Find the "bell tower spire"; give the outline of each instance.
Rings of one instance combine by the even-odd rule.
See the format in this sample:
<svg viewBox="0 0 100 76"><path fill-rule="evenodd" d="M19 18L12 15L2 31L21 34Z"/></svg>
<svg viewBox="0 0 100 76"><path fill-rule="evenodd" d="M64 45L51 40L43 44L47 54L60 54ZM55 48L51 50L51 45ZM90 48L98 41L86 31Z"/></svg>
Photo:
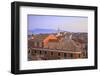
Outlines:
<svg viewBox="0 0 100 76"><path fill-rule="evenodd" d="M57 33L60 33L60 30L58 26Z"/></svg>

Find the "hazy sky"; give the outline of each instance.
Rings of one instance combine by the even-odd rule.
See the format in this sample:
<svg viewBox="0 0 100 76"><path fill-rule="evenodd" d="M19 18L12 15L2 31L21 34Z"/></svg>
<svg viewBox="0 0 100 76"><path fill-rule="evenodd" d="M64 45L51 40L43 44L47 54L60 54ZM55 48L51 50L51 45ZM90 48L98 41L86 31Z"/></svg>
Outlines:
<svg viewBox="0 0 100 76"><path fill-rule="evenodd" d="M42 29L53 29L57 30L59 27L60 29L61 30L73 32L87 32L88 30L88 17L84 17L74 16L51 16L47 15L49 16L41 15L28 15L28 30L39 29L37 28Z"/></svg>

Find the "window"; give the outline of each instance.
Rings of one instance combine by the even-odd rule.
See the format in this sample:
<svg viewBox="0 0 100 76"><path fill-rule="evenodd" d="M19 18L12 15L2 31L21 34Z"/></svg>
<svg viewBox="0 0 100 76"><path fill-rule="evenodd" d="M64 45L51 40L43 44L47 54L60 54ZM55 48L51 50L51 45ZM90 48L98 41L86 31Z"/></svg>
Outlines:
<svg viewBox="0 0 100 76"><path fill-rule="evenodd" d="M40 47L42 47L42 43L40 41L39 46Z"/></svg>
<svg viewBox="0 0 100 76"><path fill-rule="evenodd" d="M29 54L31 50L29 48L28 52Z"/></svg>
<svg viewBox="0 0 100 76"><path fill-rule="evenodd" d="M51 52L51 55L53 55L53 52Z"/></svg>
<svg viewBox="0 0 100 76"><path fill-rule="evenodd" d="M47 51L43 52L46 54L47 54Z"/></svg>
<svg viewBox="0 0 100 76"><path fill-rule="evenodd" d="M42 42L42 49L44 46L43 47L44 43Z"/></svg>
<svg viewBox="0 0 100 76"><path fill-rule="evenodd" d="M70 57L73 58L73 54L70 54Z"/></svg>
<svg viewBox="0 0 100 76"><path fill-rule="evenodd" d="M79 53L79 59L81 57Z"/></svg>
<svg viewBox="0 0 100 76"><path fill-rule="evenodd" d="M41 50L40 52L40 56L42 54Z"/></svg>
<svg viewBox="0 0 100 76"><path fill-rule="evenodd" d="M37 47L37 43L35 42L34 41L34 46Z"/></svg>
<svg viewBox="0 0 100 76"><path fill-rule="evenodd" d="M67 58L67 56L65 52L64 54L64 58Z"/></svg>
<svg viewBox="0 0 100 76"><path fill-rule="evenodd" d="M60 53L58 53L58 56L60 56Z"/></svg>
<svg viewBox="0 0 100 76"><path fill-rule="evenodd" d="M74 51L77 51L77 48L74 48Z"/></svg>
<svg viewBox="0 0 100 76"><path fill-rule="evenodd" d="M36 50L34 50L34 53L36 53Z"/></svg>
<svg viewBox="0 0 100 76"><path fill-rule="evenodd" d="M39 42L37 42L37 47L41 47L39 45Z"/></svg>
<svg viewBox="0 0 100 76"><path fill-rule="evenodd" d="M32 43L32 47L36 46L35 45L33 41Z"/></svg>
<svg viewBox="0 0 100 76"><path fill-rule="evenodd" d="M31 51L31 55L34 55L34 53L35 52Z"/></svg>

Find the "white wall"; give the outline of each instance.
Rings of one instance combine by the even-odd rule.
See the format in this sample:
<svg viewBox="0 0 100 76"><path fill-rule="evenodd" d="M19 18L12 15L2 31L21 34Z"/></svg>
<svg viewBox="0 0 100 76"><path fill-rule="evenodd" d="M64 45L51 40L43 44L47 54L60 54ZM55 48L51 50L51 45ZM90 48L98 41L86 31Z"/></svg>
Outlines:
<svg viewBox="0 0 100 76"><path fill-rule="evenodd" d="M14 0L1 0L0 5L0 76L12 76L14 75L10 73L10 59L11 47L10 49L11 45L11 41L10 36L11 36L10 32L11 28L11 5L10 5ZM23 1L37 2L52 3L67 4L81 5L85 5L98 6L98 8L99 14L100 12L100 0L20 0ZM61 72L49 73L45 73L35 74L33 75L36 76L56 76L54 75L59 76L64 76L68 75L66 76L72 76L74 75L81 76L79 75L83 76L87 75L89 76L94 75L92 76L96 75L94 76L99 76L100 72L100 68L97 70L93 70L77 71L73 71ZM98 16L98 23L100 19L100 14ZM26 76L30 75L31 76L34 74L27 74L26 75ZM98 40L99 38L98 42L100 42L100 35L99 36ZM99 61L99 68L100 66L100 59L98 59ZM98 51L99 55L98 57L100 57L100 52L99 53ZM100 27L100 26L98 27L99 29ZM98 25L100 24L99 22ZM99 32L100 33L100 29ZM98 49L100 50L100 48ZM22 74L21 76L23 76ZM16 0L17 1L19 0Z"/></svg>

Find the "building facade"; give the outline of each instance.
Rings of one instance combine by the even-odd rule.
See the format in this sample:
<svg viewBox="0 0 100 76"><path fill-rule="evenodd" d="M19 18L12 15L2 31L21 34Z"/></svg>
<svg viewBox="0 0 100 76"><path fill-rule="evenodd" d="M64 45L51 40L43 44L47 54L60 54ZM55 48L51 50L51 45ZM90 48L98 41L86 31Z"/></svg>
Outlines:
<svg viewBox="0 0 100 76"><path fill-rule="evenodd" d="M63 32L63 34L59 34L61 33L55 35L53 34L49 34L45 36L41 35L42 36L38 35L40 36L34 36L34 38L32 37L34 39L29 39L28 42L28 47L30 52L29 53L31 59L34 60L48 60L63 59L75 59L82 58L86 58L86 52L84 52L82 48L83 46L83 44L79 42L72 39L72 34L70 33Z"/></svg>

